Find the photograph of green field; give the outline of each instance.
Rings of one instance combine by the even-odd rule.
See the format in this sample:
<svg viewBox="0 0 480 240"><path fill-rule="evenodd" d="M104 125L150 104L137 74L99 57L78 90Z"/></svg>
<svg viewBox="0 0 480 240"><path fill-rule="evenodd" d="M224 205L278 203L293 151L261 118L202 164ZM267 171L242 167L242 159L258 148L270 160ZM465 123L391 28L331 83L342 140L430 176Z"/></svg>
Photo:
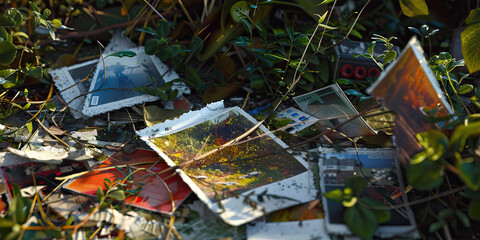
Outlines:
<svg viewBox="0 0 480 240"><path fill-rule="evenodd" d="M294 157L286 151L280 151L284 148L268 136L252 139L253 137L261 135L262 131L258 130L247 137L248 141L238 145L227 147L202 159L191 162L182 169L206 195L211 201L216 201L268 184L292 177L306 171L305 167ZM200 155L216 148L239 136L255 125L255 124L234 109L211 120L206 121L184 130L164 136L150 139L153 143L173 161L177 164L185 163Z"/></svg>

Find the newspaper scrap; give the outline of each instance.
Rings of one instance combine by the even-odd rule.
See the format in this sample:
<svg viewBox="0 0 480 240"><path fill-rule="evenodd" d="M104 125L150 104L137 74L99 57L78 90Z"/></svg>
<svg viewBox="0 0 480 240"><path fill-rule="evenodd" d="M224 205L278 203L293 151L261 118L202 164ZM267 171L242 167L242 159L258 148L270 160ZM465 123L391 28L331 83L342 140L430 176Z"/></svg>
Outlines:
<svg viewBox="0 0 480 240"><path fill-rule="evenodd" d="M439 128L437 124L426 121L426 110L438 110L434 116L440 117L454 113L438 83L423 54L423 50L418 40L414 36L408 43L395 63L390 65L370 87L367 92L383 103L385 107L397 113L397 117L394 123L396 127L394 131L396 147L400 162L404 165L408 165L411 156L422 149L416 138L416 133Z"/></svg>
<svg viewBox="0 0 480 240"><path fill-rule="evenodd" d="M246 132L258 123L253 118L238 107L224 109L222 103L215 103L197 111L192 111L181 116L177 119L167 121L139 131L138 135L163 157L170 166L178 166L178 171L181 177L208 207L230 225L237 226L248 222L267 213L303 202L313 200L314 195L310 188L306 162L290 154L284 150L287 146L262 126L245 138L247 140L222 149L222 145L230 142ZM205 157L195 160L194 158L202 155Z"/></svg>
<svg viewBox="0 0 480 240"><path fill-rule="evenodd" d="M401 204L408 201L404 192L404 186L399 167L395 159L395 149L365 149L347 148L340 152L330 148L318 148L322 192L324 193L336 189L343 189L345 180L355 176L363 176L370 184L365 188L364 195L384 202L386 206ZM389 221L380 225L374 235L384 238L389 238L397 235L401 235L409 239L415 238L419 237L416 227L414 216L410 207L404 207L391 210L391 217ZM328 232L333 234L348 235L352 234L343 221L343 212L344 208L341 202L339 203L330 200L323 196L323 200L325 215L325 227Z"/></svg>
<svg viewBox="0 0 480 240"><path fill-rule="evenodd" d="M320 129L324 130L335 127L335 126L348 119L352 116L358 114L358 112L337 83L335 83L325 87L293 98L302 111L310 114L319 119ZM335 133L328 135L330 138L337 139L342 139L346 136L351 137L376 134L376 131L369 126L362 117L359 117L336 130L342 134Z"/></svg>

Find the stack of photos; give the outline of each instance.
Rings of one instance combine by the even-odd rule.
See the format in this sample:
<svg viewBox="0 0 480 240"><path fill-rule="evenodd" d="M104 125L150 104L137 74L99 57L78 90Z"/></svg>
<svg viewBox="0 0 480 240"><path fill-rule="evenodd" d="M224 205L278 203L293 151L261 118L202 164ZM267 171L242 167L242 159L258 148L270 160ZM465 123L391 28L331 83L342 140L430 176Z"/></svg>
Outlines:
<svg viewBox="0 0 480 240"><path fill-rule="evenodd" d="M385 107L397 114L395 122L396 127L394 131L396 147L400 161L404 166L408 165L410 157L422 149L416 138L416 133L423 132L432 129L439 129L438 125L426 120L426 112L434 109L436 117L441 117L453 113L453 112L443 92L440 88L439 84L428 64L423 54L423 50L419 42L416 38L412 38L402 52L398 59L383 72L378 79L367 91L370 94L383 103Z"/></svg>
<svg viewBox="0 0 480 240"><path fill-rule="evenodd" d="M253 118L238 107L223 109L210 110L208 106L202 110L189 112L177 119L142 130L138 134L144 140L164 158L169 165L179 167L179 172L184 180L198 196L213 212L218 213L223 220L232 225L237 226L248 222L269 212L284 208L303 202L309 201L314 198L313 190L310 189L306 162L292 155L285 150L287 146L262 126L250 134L241 141L224 148L221 147L245 133L258 124ZM199 120L194 123L192 119Z"/></svg>
<svg viewBox="0 0 480 240"><path fill-rule="evenodd" d="M325 193L337 189L344 189L344 184L347 179L356 176L360 176L367 180L369 183L364 192L365 197L373 198L385 203L386 206L392 206L401 204L407 201L403 183L397 162L395 159L395 150L391 149L362 149L348 148L341 152L335 150L330 148L319 148L319 163L321 178L321 184L322 192ZM418 238L415 221L412 210L408 207L390 209L391 219L387 222L380 225L377 230L376 235L383 238L387 238L396 235L401 235L409 239ZM343 212L345 209L341 202L337 202L330 200L323 196L323 200L325 215L324 221L327 232L334 234L347 235L352 234L344 223L343 218Z"/></svg>
<svg viewBox="0 0 480 240"><path fill-rule="evenodd" d="M72 111L75 118L80 118L83 116L92 116L141 103L158 100L159 97L134 90L135 88L148 87L152 88L159 87L165 83L178 78L178 75L164 64L154 55L146 55L143 47L122 50L128 52L128 56L113 53L109 54L104 54L100 59L87 62L68 67L56 69L50 73L64 101ZM176 83L171 87L178 90L179 94L189 93L189 89L185 85Z"/></svg>
<svg viewBox="0 0 480 240"><path fill-rule="evenodd" d="M337 83L335 83L328 86L293 98L301 110L319 119L318 123L321 130L326 130L334 127L350 118L358 113L353 105L342 90ZM336 133L328 135L330 138L337 139L341 139L346 137L352 137L376 134L376 132L367 124L363 118L359 117L339 128L336 131L342 134Z"/></svg>

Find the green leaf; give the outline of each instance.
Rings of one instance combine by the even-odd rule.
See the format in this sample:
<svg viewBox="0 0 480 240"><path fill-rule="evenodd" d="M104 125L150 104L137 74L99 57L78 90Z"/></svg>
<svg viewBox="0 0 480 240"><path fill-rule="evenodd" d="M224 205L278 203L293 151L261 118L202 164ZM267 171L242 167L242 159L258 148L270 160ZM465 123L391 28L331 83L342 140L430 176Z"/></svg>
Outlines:
<svg viewBox="0 0 480 240"><path fill-rule="evenodd" d="M43 16L46 20L50 15L51 17L51 10L50 10L47 8L45 8L43 12Z"/></svg>
<svg viewBox="0 0 480 240"><path fill-rule="evenodd" d="M194 55L198 55L203 49L203 43L202 39L197 36L194 36L190 42L189 46L189 50L190 49L193 51Z"/></svg>
<svg viewBox="0 0 480 240"><path fill-rule="evenodd" d="M408 183L419 190L429 190L434 188L438 186L442 183L443 179L444 169L440 163L428 160L425 160L420 163L407 166L407 177Z"/></svg>
<svg viewBox="0 0 480 240"><path fill-rule="evenodd" d="M454 131L450 137L450 142L448 148L449 150L462 152L466 144L467 140L471 137L477 136L480 135L480 122L468 122L468 125L461 125L455 128Z"/></svg>
<svg viewBox="0 0 480 240"><path fill-rule="evenodd" d="M22 68L21 72L33 78L40 79L42 78L43 72L42 67L40 66L29 66L27 65L26 67Z"/></svg>
<svg viewBox="0 0 480 240"><path fill-rule="evenodd" d="M4 42L0 42L0 65L4 65L4 66L8 65L13 62L13 61L15 58L17 50L14 44L8 41L2 41Z"/></svg>
<svg viewBox="0 0 480 240"><path fill-rule="evenodd" d="M319 17L318 24L324 23L323 22L327 16L328 12L327 10L323 15L316 14L314 15Z"/></svg>
<svg viewBox="0 0 480 240"><path fill-rule="evenodd" d="M98 201L102 201L105 196L104 193L103 189L99 186L96 192L96 196Z"/></svg>
<svg viewBox="0 0 480 240"><path fill-rule="evenodd" d="M454 214L455 210L451 208L445 208L447 209L442 209L439 213L438 211L438 216L441 220L445 220L447 219Z"/></svg>
<svg viewBox="0 0 480 240"><path fill-rule="evenodd" d="M140 28L135 29L138 31L147 33L158 37L158 36L157 32L153 29L149 27L147 27L142 29Z"/></svg>
<svg viewBox="0 0 480 240"><path fill-rule="evenodd" d="M480 70L480 22L469 26L463 30L461 34L462 50L463 56L467 67L470 73L473 73Z"/></svg>
<svg viewBox="0 0 480 240"><path fill-rule="evenodd" d="M265 83L265 81L262 76L256 74L249 76L250 83L250 87L253 89L262 89L264 87Z"/></svg>
<svg viewBox="0 0 480 240"><path fill-rule="evenodd" d="M5 27L14 27L15 25L15 20L6 16L0 16L0 26Z"/></svg>
<svg viewBox="0 0 480 240"><path fill-rule="evenodd" d="M30 131L30 134L33 130L33 126L32 122L28 122L26 125L26 127L29 133Z"/></svg>
<svg viewBox="0 0 480 240"><path fill-rule="evenodd" d="M249 16L250 6L249 8L248 2L244 1L239 1L233 5L230 10L230 14L234 22L239 22L243 19L248 18Z"/></svg>
<svg viewBox="0 0 480 240"><path fill-rule="evenodd" d="M336 202L339 202L343 200L343 191L339 189L335 189L323 194L326 198L327 198Z"/></svg>
<svg viewBox="0 0 480 240"><path fill-rule="evenodd" d="M167 38L170 32L170 23L169 25L168 21L162 19L158 21L158 25L156 31L158 37L162 39L163 38Z"/></svg>
<svg viewBox="0 0 480 240"><path fill-rule="evenodd" d="M393 50L388 50L390 51L385 52L385 56L383 58L383 64L385 65L395 60L397 56L397 52Z"/></svg>
<svg viewBox="0 0 480 240"><path fill-rule="evenodd" d="M158 52L161 45L162 45L162 41L154 38L155 39L149 39L146 41L145 42L145 53L149 55L153 55L157 53Z"/></svg>
<svg viewBox="0 0 480 240"><path fill-rule="evenodd" d="M18 70L14 70L13 72L4 78L0 78L0 80L5 80L1 82L1 83L4 88L9 88L14 87L23 83L23 81L19 81L19 77ZM9 72L12 70L10 69L6 69L8 70L4 70L0 71L4 73ZM4 71L6 72L3 72Z"/></svg>
<svg viewBox="0 0 480 240"><path fill-rule="evenodd" d="M353 190L353 194L358 197L360 197L368 184L368 182L362 177L356 176L358 177L352 177L346 180L345 183L345 188L350 188Z"/></svg>
<svg viewBox="0 0 480 240"><path fill-rule="evenodd" d="M419 30L413 27L408 27L409 30L413 32L422 37L422 35Z"/></svg>
<svg viewBox="0 0 480 240"><path fill-rule="evenodd" d="M480 20L480 8L477 8L470 11L469 15L465 21L465 24L468 25L475 24L479 22Z"/></svg>
<svg viewBox="0 0 480 240"><path fill-rule="evenodd" d="M463 180L465 184L473 190L476 191L480 190L480 165L474 162L470 162L470 163L457 164L457 167L459 171L459 177Z"/></svg>
<svg viewBox="0 0 480 240"><path fill-rule="evenodd" d="M458 93L462 95L469 93L474 89L473 85L469 84L463 84L465 85L461 85L458 90Z"/></svg>
<svg viewBox="0 0 480 240"><path fill-rule="evenodd" d="M120 201L125 199L125 195L123 190L119 189L116 190L114 190L107 195L113 199Z"/></svg>
<svg viewBox="0 0 480 240"><path fill-rule="evenodd" d="M468 228L470 227L470 223L469 219L466 214L459 210L456 210L455 213L457 217L464 226Z"/></svg>
<svg viewBox="0 0 480 240"><path fill-rule="evenodd" d="M186 83L190 85L196 89L200 89L202 85L201 77L195 69L189 65L188 64L185 68L185 73Z"/></svg>
<svg viewBox="0 0 480 240"><path fill-rule="evenodd" d="M317 6L325 4L327 4L334 1L335 0L324 0L324 1L317 5Z"/></svg>
<svg viewBox="0 0 480 240"><path fill-rule="evenodd" d="M251 37L252 35L252 27L248 19L247 18L243 18L238 21L241 21L244 26L245 26L248 31Z"/></svg>
<svg viewBox="0 0 480 240"><path fill-rule="evenodd" d="M371 239L375 232L378 226L378 223L376 215L368 209L359 206L358 204L354 206L346 209L343 215L343 219L345 223L352 232L356 235L365 240Z"/></svg>
<svg viewBox="0 0 480 240"><path fill-rule="evenodd" d="M429 232L431 233L435 232L444 226L446 223L445 221L441 220L442 221L438 221L433 223L429 226Z"/></svg>
<svg viewBox="0 0 480 240"><path fill-rule="evenodd" d="M384 206L386 206L381 201L371 198L361 197L363 198L359 198L359 202L363 205L370 209L376 216L379 224L385 223L386 222L390 220L391 216L391 215L390 211L386 210L374 210L369 208L369 206L375 207Z"/></svg>
<svg viewBox="0 0 480 240"><path fill-rule="evenodd" d="M96 10L97 9L101 9L107 6L107 2L108 4L107 0L96 0L95 3Z"/></svg>
<svg viewBox="0 0 480 240"><path fill-rule="evenodd" d="M49 110L53 112L56 110L56 106L51 102L47 102L45 105L45 107Z"/></svg>
<svg viewBox="0 0 480 240"><path fill-rule="evenodd" d="M56 28L58 28L62 27L62 25L61 21L57 19L53 19L52 21L52 25Z"/></svg>
<svg viewBox="0 0 480 240"><path fill-rule="evenodd" d="M468 213L469 217L473 219L473 220L480 221L480 200L471 200L471 201L468 208Z"/></svg>
<svg viewBox="0 0 480 240"><path fill-rule="evenodd" d="M442 131L438 130L428 130L428 131L416 134L416 138L418 139L420 145L424 148L427 155L425 156L429 159L435 161L441 158L446 150L448 146L449 142L448 138ZM419 162L412 161L413 165Z"/></svg>
<svg viewBox="0 0 480 240"><path fill-rule="evenodd" d="M11 27L20 25L23 21L23 15L15 8L10 8L4 11L3 16L5 18L8 18L12 20L13 26L11 26Z"/></svg>
<svg viewBox="0 0 480 240"><path fill-rule="evenodd" d="M26 110L30 108L29 107L31 106L31 103L27 103L22 109L22 110Z"/></svg>
<svg viewBox="0 0 480 240"><path fill-rule="evenodd" d="M413 17L420 16L429 15L429 12L428 7L425 1L426 0L399 0L400 5L403 13L404 14L409 17Z"/></svg>
<svg viewBox="0 0 480 240"><path fill-rule="evenodd" d="M109 56L113 56L122 58L123 57L132 57L136 56L136 53L132 51L124 50L126 51L121 51L108 55Z"/></svg>
<svg viewBox="0 0 480 240"><path fill-rule="evenodd" d="M8 42L12 42L12 36L8 33L4 27L0 27L0 42L6 41Z"/></svg>

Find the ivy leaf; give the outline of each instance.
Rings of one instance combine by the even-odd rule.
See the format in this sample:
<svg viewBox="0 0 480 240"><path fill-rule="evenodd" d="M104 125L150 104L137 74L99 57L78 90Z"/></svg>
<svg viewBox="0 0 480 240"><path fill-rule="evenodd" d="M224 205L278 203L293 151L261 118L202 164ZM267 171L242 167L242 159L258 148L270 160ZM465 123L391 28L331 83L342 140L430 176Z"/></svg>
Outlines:
<svg viewBox="0 0 480 240"><path fill-rule="evenodd" d="M480 70L480 51L477 50L480 49L480 22L477 21L475 24L471 24L466 28L462 31L461 35L462 49L462 53L464 57L465 63L470 73L473 73ZM477 11L471 10L469 17L473 15L478 15ZM471 17L474 18L479 18L477 17ZM473 21L468 21L471 22Z"/></svg>
<svg viewBox="0 0 480 240"><path fill-rule="evenodd" d="M356 235L365 240L367 239L371 239L376 230L378 226L378 221L376 216L373 212L366 208L356 205L352 207L347 209L346 209L343 216L343 220L351 231Z"/></svg>
<svg viewBox="0 0 480 240"><path fill-rule="evenodd" d="M246 1L239 1L233 5L230 10L230 14L234 22L239 22L243 19L248 18L249 14L250 7Z"/></svg>
<svg viewBox="0 0 480 240"><path fill-rule="evenodd" d="M408 183L419 190L429 190L434 188L438 186L442 183L443 179L444 170L441 164L430 160L426 160L414 165L409 165L407 168L407 177Z"/></svg>
<svg viewBox="0 0 480 240"><path fill-rule="evenodd" d="M426 0L399 0L402 12L407 16L410 17L429 15L429 12L428 7L425 1Z"/></svg>

